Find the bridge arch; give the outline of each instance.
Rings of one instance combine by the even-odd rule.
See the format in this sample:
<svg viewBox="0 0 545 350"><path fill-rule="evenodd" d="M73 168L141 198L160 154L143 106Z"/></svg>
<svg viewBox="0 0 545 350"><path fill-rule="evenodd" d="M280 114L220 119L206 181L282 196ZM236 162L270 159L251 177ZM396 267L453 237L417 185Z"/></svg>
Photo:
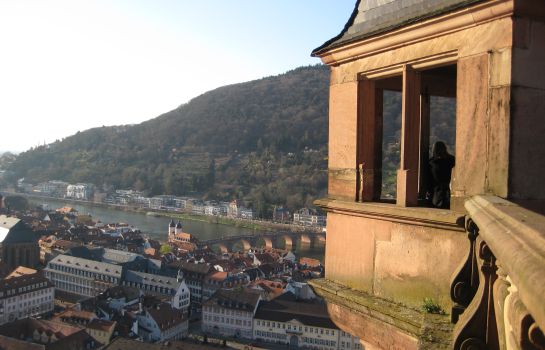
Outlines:
<svg viewBox="0 0 545 350"><path fill-rule="evenodd" d="M252 247L252 245L250 241L246 239L239 239L234 242L233 243L232 247L232 251L236 251L235 247L237 244L241 244L243 249L243 251L247 251L251 249Z"/></svg>
<svg viewBox="0 0 545 350"><path fill-rule="evenodd" d="M227 253L229 252L229 248L224 244L223 243L219 243L218 245L218 249L219 249L221 253Z"/></svg>
<svg viewBox="0 0 545 350"><path fill-rule="evenodd" d="M301 234L300 236L300 240L302 244L309 244L309 246L312 242L311 237L307 234Z"/></svg>
<svg viewBox="0 0 545 350"><path fill-rule="evenodd" d="M258 243L263 243L262 247L269 249L275 248L274 247L273 241L271 237L263 236L256 239L255 242L256 247L259 246Z"/></svg>
<svg viewBox="0 0 545 350"><path fill-rule="evenodd" d="M271 238L269 237L263 237L263 239L265 242L265 247L270 249L274 248L273 242Z"/></svg>
<svg viewBox="0 0 545 350"><path fill-rule="evenodd" d="M284 235L279 236L279 240L280 238L284 243L286 248L287 247L293 247L294 245L294 244L293 240L291 236L287 234L282 234Z"/></svg>

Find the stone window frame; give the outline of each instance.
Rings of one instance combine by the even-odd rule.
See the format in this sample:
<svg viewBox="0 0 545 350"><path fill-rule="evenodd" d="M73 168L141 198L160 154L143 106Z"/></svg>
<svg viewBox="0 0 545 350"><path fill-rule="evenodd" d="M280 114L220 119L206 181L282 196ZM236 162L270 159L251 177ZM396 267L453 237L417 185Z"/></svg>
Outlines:
<svg viewBox="0 0 545 350"><path fill-rule="evenodd" d="M358 73L357 122L356 167L356 202L380 202L380 188L382 184L380 170L381 158L378 151L383 146L377 142L382 139L377 132L383 129L378 115L382 113L382 98L377 98L376 89L376 82L381 80L394 77L402 77L402 103L400 153L400 163L397 173L397 184L396 205L402 207L418 207L418 201L420 178L420 166L422 159L420 131L422 126L421 111L422 100L420 71L451 65L457 65L458 59L458 50L451 50L443 53L384 67L374 69Z"/></svg>

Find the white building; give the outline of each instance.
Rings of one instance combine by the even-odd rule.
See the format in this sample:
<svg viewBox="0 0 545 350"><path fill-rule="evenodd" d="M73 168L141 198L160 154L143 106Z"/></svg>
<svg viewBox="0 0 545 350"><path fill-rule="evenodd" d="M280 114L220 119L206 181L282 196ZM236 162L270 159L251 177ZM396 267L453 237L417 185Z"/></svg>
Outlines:
<svg viewBox="0 0 545 350"><path fill-rule="evenodd" d="M56 289L84 296L95 296L103 292L107 289L120 283L122 274L122 267L118 265L65 255L58 255L48 263L45 269L45 277L54 283Z"/></svg>
<svg viewBox="0 0 545 350"><path fill-rule="evenodd" d="M239 214L240 218L246 219L250 219L250 220L254 218L254 214L252 209L243 207L240 207L239 210Z"/></svg>
<svg viewBox="0 0 545 350"><path fill-rule="evenodd" d="M45 182L39 184L35 187L35 191L39 192L45 195L58 197L62 197L66 194L67 186L70 185L66 182L57 180L53 180Z"/></svg>
<svg viewBox="0 0 545 350"><path fill-rule="evenodd" d="M307 208L303 208L294 213L294 217L293 221L295 225L296 224L306 226L326 226L326 216L318 215L316 211L312 209Z"/></svg>
<svg viewBox="0 0 545 350"><path fill-rule="evenodd" d="M0 324L14 321L18 319L44 314L53 311L54 305L54 286L40 273L34 273L32 274L9 278L4 279L0 281Z"/></svg>
<svg viewBox="0 0 545 350"><path fill-rule="evenodd" d="M272 343L285 344L292 348L305 348L329 350L344 350L363 349L358 338L341 331L331 320L328 315L326 305L316 300L312 301L301 301L292 293L288 292L270 301L261 301L255 315L253 325L253 338L259 341Z"/></svg>
<svg viewBox="0 0 545 350"><path fill-rule="evenodd" d="M122 285L126 286L139 288L143 293L168 297L172 306L176 309L185 311L186 313L190 305L190 293L189 289L181 275L177 278L169 277L141 272L131 271L126 271L122 284Z"/></svg>
<svg viewBox="0 0 545 350"><path fill-rule="evenodd" d="M164 302L153 307L147 308L137 315L138 323L138 334L146 341L152 341L154 342L172 340L178 340L187 337L188 333L188 319L184 312L176 309Z"/></svg>
<svg viewBox="0 0 545 350"><path fill-rule="evenodd" d="M226 290L220 289L208 300L203 303L202 320L202 331L211 334L232 337L240 337L250 339L252 338L253 319L258 305L261 298L259 294L244 290Z"/></svg>
<svg viewBox="0 0 545 350"><path fill-rule="evenodd" d="M68 185L66 188L66 197L69 198L84 200L89 200L92 198L94 191L94 184L79 183L75 185Z"/></svg>

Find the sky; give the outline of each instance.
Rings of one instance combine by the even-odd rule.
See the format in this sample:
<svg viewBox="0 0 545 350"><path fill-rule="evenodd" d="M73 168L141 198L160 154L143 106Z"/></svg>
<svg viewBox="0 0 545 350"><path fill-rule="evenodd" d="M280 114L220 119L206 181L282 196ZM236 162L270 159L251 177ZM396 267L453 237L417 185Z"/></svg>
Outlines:
<svg viewBox="0 0 545 350"><path fill-rule="evenodd" d="M0 0L0 151L24 151L32 147L52 142L93 127L139 123L171 110L205 92L221 86L277 75L300 66L320 63L320 59L310 57L311 51L340 32L350 16L356 0L204 0Z"/></svg>

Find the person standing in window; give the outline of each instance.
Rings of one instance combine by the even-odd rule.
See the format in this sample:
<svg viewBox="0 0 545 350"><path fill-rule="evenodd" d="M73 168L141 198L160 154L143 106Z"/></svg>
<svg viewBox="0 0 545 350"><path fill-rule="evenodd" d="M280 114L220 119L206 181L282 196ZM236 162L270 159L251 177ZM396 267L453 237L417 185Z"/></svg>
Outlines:
<svg viewBox="0 0 545 350"><path fill-rule="evenodd" d="M441 141L437 141L433 148L433 157L429 160L430 171L432 179L432 186L431 201L433 206L437 208L448 209L450 208L450 186L452 169L455 165L455 157L448 153L445 143Z"/></svg>

